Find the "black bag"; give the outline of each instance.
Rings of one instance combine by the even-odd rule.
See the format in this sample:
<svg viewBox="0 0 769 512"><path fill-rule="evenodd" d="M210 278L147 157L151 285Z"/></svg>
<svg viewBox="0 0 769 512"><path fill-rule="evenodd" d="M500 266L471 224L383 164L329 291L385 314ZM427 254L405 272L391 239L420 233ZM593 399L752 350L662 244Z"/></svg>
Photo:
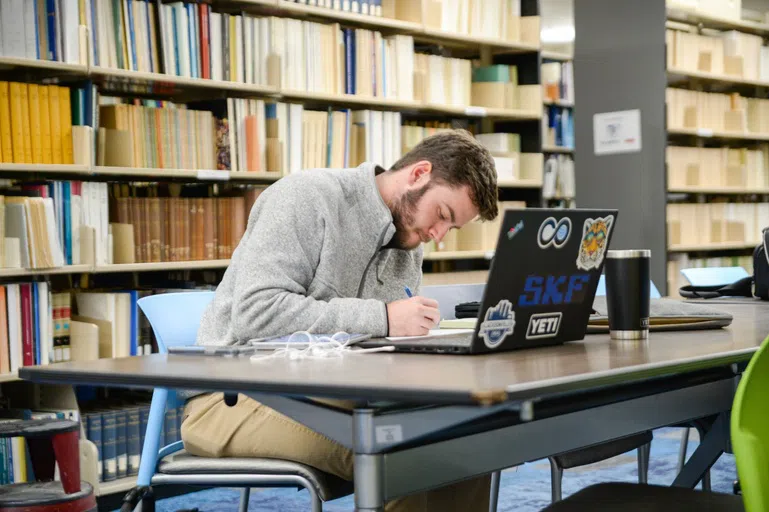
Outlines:
<svg viewBox="0 0 769 512"><path fill-rule="evenodd" d="M754 275L727 285L703 286L685 286L679 289L680 295L685 298L714 298L723 296L740 297L757 297L763 300L769 300L769 226L762 231L762 243L755 248L753 256Z"/></svg>

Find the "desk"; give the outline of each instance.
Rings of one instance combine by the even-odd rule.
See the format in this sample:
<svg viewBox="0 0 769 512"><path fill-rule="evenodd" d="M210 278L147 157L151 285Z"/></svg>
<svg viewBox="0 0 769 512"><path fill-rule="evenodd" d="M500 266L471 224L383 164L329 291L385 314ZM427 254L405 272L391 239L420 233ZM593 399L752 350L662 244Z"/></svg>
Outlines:
<svg viewBox="0 0 769 512"><path fill-rule="evenodd" d="M355 450L355 509L362 511L382 510L384 500L647 430L706 417L710 429L674 484L693 487L728 445L728 415L741 369L769 333L769 305L765 304L718 305L735 316L732 326L719 330L655 333L645 342L614 342L606 335L594 335L560 346L478 356L391 354L349 355L339 359L290 361L284 358L252 363L248 358L217 358L187 355L157 355L21 368L20 377L37 382L198 389L245 393ZM358 404L352 412L305 399L310 396L350 399Z"/></svg>

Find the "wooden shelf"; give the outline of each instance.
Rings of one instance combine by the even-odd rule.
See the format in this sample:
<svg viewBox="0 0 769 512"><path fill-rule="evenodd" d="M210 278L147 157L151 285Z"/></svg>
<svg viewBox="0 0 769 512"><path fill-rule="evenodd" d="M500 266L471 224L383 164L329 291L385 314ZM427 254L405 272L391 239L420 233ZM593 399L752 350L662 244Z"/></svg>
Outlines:
<svg viewBox="0 0 769 512"><path fill-rule="evenodd" d="M699 71L687 70L676 68L668 68L668 82L680 82L695 79L727 85L737 85L752 86L769 87L769 81L752 80L736 76Z"/></svg>
<svg viewBox="0 0 769 512"><path fill-rule="evenodd" d="M75 74L82 74L84 75L88 73L88 67L84 65L37 59L15 58L9 57L0 57L0 69L29 68L48 71L56 73Z"/></svg>
<svg viewBox="0 0 769 512"><path fill-rule="evenodd" d="M545 153L560 153L569 154L574 153L575 150L572 148L553 146L546 145L541 149Z"/></svg>
<svg viewBox="0 0 769 512"><path fill-rule="evenodd" d="M105 82L123 82L127 84L153 86L147 93L166 94L171 94L176 91L196 89L208 89L218 91L225 91L239 96L250 97L264 97L278 94L277 88L270 86L229 81L187 77L158 73L136 71L93 66L90 70L90 74L98 80Z"/></svg>
<svg viewBox="0 0 769 512"><path fill-rule="evenodd" d="M46 275L55 275L79 273L89 272L93 268L89 265L66 265L66 266L44 269L9 268L0 268L0 277L28 277Z"/></svg>
<svg viewBox="0 0 769 512"><path fill-rule="evenodd" d="M18 372L12 372L10 373L4 374L0 374L0 383L14 382L22 380L18 377Z"/></svg>
<svg viewBox="0 0 769 512"><path fill-rule="evenodd" d="M240 181L272 183L283 177L281 173L273 172L254 172L240 171L236 172L211 170L176 169L127 167L113 167L99 166L91 167L79 165L29 164L0 164L0 175L7 174L22 174L27 173L73 175L159 179L188 179L192 181Z"/></svg>
<svg viewBox="0 0 769 512"><path fill-rule="evenodd" d="M497 52L501 50L507 53L530 53L539 51L540 45L521 42L503 41L498 39L459 34L451 32L435 29L425 28L415 35L418 39L447 43L464 46L486 46Z"/></svg>
<svg viewBox="0 0 769 512"><path fill-rule="evenodd" d="M523 189L530 189L541 188L543 184L541 180L533 179L523 179L515 180L503 179L499 179L496 185L500 188Z"/></svg>
<svg viewBox="0 0 769 512"><path fill-rule="evenodd" d="M744 140L769 141L769 134L762 134L746 132L720 132L707 129L679 128L670 128L668 131L668 135L686 135L707 138L725 139L734 140Z"/></svg>
<svg viewBox="0 0 769 512"><path fill-rule="evenodd" d="M471 251L436 251L426 254L423 259L426 261L452 260L461 259L482 259L491 260L495 251L477 250Z"/></svg>
<svg viewBox="0 0 769 512"><path fill-rule="evenodd" d="M689 23L700 23L707 28L726 30L736 30L760 35L764 36L769 35L769 24L755 22L744 20L736 20L675 8L667 8L667 20Z"/></svg>
<svg viewBox="0 0 769 512"><path fill-rule="evenodd" d="M230 264L230 259L223 259L219 260L208 260L194 261L172 262L139 263L129 264L120 264L102 265L93 267L89 272L96 273L137 272L160 271L187 270L220 269L225 268Z"/></svg>
<svg viewBox="0 0 769 512"><path fill-rule="evenodd" d="M280 90L280 96L282 100L293 100L303 102L316 102L329 103L352 106L373 107L387 108L401 110L407 110L412 109L417 110L422 108L422 104L418 102L377 97L345 94L332 94L311 92L290 90Z"/></svg>
<svg viewBox="0 0 769 512"><path fill-rule="evenodd" d="M706 244L693 246L677 245L668 246L668 252L694 252L709 251L732 250L742 250L755 248L758 244L756 243L735 242L731 243Z"/></svg>
<svg viewBox="0 0 769 512"><path fill-rule="evenodd" d="M427 272L423 273L422 286L458 284L475 284L479 283L484 284L487 282L489 272L485 269L480 271L439 272Z"/></svg>
<svg viewBox="0 0 769 512"><path fill-rule="evenodd" d="M746 194L769 194L769 188L761 189L734 188L722 187L673 187L668 189L668 193L709 194L731 194L735 195Z"/></svg>
<svg viewBox="0 0 769 512"><path fill-rule="evenodd" d="M550 51L546 50L542 50L541 53L542 58L545 59L559 61L568 61L573 60L573 55L565 53Z"/></svg>
<svg viewBox="0 0 769 512"><path fill-rule="evenodd" d="M24 164L0 163L0 173L35 173L58 174L90 174L91 170L88 166L82 165L54 164Z"/></svg>
<svg viewBox="0 0 769 512"><path fill-rule="evenodd" d="M428 103L421 106L421 110L450 115L486 118L492 118L502 120L541 120L542 114L539 110L507 109L491 108L476 106L456 106Z"/></svg>
<svg viewBox="0 0 769 512"><path fill-rule="evenodd" d="M544 99L543 102L544 105L552 105L569 108L573 108L575 103L567 101L558 99L559 100Z"/></svg>

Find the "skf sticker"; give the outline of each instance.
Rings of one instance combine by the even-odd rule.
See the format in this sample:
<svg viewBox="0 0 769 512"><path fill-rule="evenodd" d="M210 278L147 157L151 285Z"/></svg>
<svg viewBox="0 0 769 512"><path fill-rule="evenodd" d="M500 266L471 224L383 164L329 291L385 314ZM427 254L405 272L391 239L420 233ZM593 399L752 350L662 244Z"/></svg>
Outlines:
<svg viewBox="0 0 769 512"><path fill-rule="evenodd" d="M584 270L597 269L601 264L608 246L607 241L613 225L614 217L612 214L604 218L586 219L583 227L582 238L579 249L578 257L576 262L577 268Z"/></svg>
<svg viewBox="0 0 769 512"><path fill-rule="evenodd" d="M524 225L522 220L519 220L519 221L515 226L511 227L507 234L508 239L510 240L523 229Z"/></svg>
<svg viewBox="0 0 769 512"><path fill-rule="evenodd" d="M526 335L526 339L532 339L551 338L557 336L560 328L562 317L562 312L555 312L551 313L540 313L531 315L528 326Z"/></svg>
<svg viewBox="0 0 769 512"><path fill-rule="evenodd" d="M491 349L497 348L505 338L513 333L515 325L515 313L512 309L512 304L507 300L501 300L495 307L489 308L486 312L484 319L480 326L479 334L483 339L486 346Z"/></svg>
<svg viewBox="0 0 769 512"><path fill-rule="evenodd" d="M541 225L538 231L537 241L540 248L545 249L551 246L559 249L565 245L569 238L572 230L572 226L571 219L567 217L557 220L553 217L548 217Z"/></svg>

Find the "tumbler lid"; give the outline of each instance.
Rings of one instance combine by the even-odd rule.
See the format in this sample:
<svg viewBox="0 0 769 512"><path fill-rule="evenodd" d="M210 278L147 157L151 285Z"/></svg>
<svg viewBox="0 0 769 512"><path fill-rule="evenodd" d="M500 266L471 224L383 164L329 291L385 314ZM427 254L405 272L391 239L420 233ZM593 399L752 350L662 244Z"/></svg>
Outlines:
<svg viewBox="0 0 769 512"><path fill-rule="evenodd" d="M637 249L635 250L609 250L606 254L606 258L615 259L624 259L647 258L651 258L651 251L647 249Z"/></svg>

